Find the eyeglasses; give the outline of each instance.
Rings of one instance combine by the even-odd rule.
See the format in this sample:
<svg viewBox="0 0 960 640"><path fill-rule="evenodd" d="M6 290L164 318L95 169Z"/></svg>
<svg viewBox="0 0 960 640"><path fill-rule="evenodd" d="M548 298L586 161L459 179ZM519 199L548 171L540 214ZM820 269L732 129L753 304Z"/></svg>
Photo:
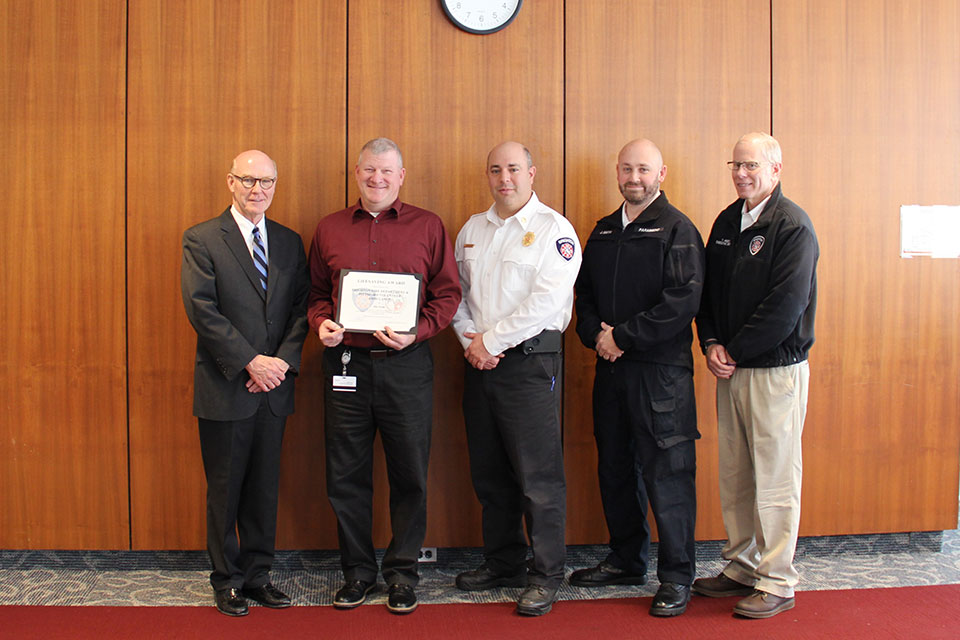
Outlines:
<svg viewBox="0 0 960 640"><path fill-rule="evenodd" d="M259 182L261 189L268 190L275 186L276 178L272 177L256 178L248 176L238 176L231 173L230 175L240 182L246 189L251 189Z"/></svg>
<svg viewBox="0 0 960 640"><path fill-rule="evenodd" d="M755 161L743 162L731 161L726 163L729 169L733 172L739 171L742 166L748 173L754 173L764 164L771 164L766 162L753 162Z"/></svg>

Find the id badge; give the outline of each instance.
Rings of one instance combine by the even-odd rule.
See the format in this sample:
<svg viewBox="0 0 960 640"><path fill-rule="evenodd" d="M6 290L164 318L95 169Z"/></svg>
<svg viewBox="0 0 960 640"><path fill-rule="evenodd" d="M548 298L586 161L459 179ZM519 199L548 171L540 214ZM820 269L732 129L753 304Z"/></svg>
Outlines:
<svg viewBox="0 0 960 640"><path fill-rule="evenodd" d="M356 376L336 375L332 377L332 390L342 392L356 392L357 382Z"/></svg>

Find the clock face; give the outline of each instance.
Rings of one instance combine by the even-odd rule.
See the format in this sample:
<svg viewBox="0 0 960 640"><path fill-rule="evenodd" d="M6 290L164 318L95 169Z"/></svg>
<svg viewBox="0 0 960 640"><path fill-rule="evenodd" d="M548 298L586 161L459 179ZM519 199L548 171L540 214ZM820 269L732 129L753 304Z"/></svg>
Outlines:
<svg viewBox="0 0 960 640"><path fill-rule="evenodd" d="M465 31L476 34L489 34L504 28L513 20L519 11L523 0L441 0L441 4L447 16L456 26Z"/></svg>

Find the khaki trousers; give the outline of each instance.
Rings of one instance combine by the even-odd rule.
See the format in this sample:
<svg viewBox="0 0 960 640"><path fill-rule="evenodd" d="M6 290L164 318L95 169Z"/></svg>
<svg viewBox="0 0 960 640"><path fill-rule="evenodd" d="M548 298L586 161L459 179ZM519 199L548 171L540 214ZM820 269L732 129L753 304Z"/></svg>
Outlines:
<svg viewBox="0 0 960 640"><path fill-rule="evenodd" d="M802 469L801 438L808 397L809 365L805 362L774 368L737 368L729 380L718 379L717 396L719 446L719 485L723 518L728 539L722 555L728 564L722 572L729 578L781 597L792 597L799 577L793 563L799 528Z"/></svg>

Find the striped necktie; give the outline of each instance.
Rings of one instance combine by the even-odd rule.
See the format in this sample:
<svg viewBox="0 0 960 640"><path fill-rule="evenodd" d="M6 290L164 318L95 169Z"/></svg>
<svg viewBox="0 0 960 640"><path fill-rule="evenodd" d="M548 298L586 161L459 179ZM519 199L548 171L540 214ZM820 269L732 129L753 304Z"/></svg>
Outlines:
<svg viewBox="0 0 960 640"><path fill-rule="evenodd" d="M260 277L260 282L264 292L267 290L267 281L268 269L264 246L260 234L259 228L255 226L253 230L253 249L254 263Z"/></svg>

